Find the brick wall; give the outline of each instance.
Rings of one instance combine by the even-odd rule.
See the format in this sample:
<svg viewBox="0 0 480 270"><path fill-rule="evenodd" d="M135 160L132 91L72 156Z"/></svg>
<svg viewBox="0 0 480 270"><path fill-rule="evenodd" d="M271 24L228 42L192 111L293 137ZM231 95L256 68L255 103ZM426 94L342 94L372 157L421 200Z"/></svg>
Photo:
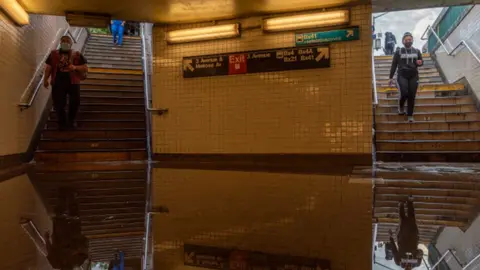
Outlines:
<svg viewBox="0 0 480 270"><path fill-rule="evenodd" d="M57 43L60 37L68 25L64 17L33 15L30 16L31 24L23 27L14 26L0 11L0 82L1 86L0 97L0 125L3 129L0 133L0 155L19 153L25 152L29 144L37 123L40 117L49 95L50 90L42 88L35 102L31 108L25 111L21 112L17 106L23 93L32 77L35 73L36 68L50 48L53 42ZM78 43L74 48L78 49Z"/></svg>
<svg viewBox="0 0 480 270"><path fill-rule="evenodd" d="M361 29L361 41L335 43L331 44L331 68L307 70L264 73L230 76L187 79L182 78L182 57L286 47L294 47L294 33L290 32L264 34L261 29L244 30L241 38L174 45L167 45L164 38L166 30L202 26L202 24L174 26L156 26L153 31L153 52L154 56L152 81L153 107L169 108L169 115L153 117L153 147L155 153L371 153L372 108L371 105L371 7L367 5L352 7L352 25L359 25ZM244 25L258 24L262 18L250 18L239 21Z"/></svg>
<svg viewBox="0 0 480 270"><path fill-rule="evenodd" d="M372 187L370 183L349 183L348 177L342 176L310 175L251 172L162 169L153 169L153 206L167 206L170 213L153 216L153 233L156 251L154 256L155 268L164 270L177 269L185 270L194 268L183 266L183 243L258 251L274 254L286 254L329 259L332 263L332 270L362 270L371 269L372 228L371 219Z"/></svg>
<svg viewBox="0 0 480 270"><path fill-rule="evenodd" d="M45 257L37 250L34 244L23 230L19 224L20 218L24 217L33 220L39 230L43 233L47 230L51 231L51 224L47 212L29 180L27 176L23 175L0 183L0 232L2 232L0 239L0 252L2 255L0 262L0 269L12 269L25 270L36 269L47 270L51 269L49 264Z"/></svg>

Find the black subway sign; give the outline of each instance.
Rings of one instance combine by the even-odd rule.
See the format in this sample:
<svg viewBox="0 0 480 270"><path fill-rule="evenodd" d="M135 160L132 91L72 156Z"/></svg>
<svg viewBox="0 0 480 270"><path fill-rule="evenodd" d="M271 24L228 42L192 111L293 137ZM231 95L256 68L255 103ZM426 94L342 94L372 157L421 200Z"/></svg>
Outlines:
<svg viewBox="0 0 480 270"><path fill-rule="evenodd" d="M285 48L269 50L244 52L228 54L191 57L187 57L183 58L183 77L187 78L217 76L279 71L324 68L330 67L330 51L328 46L315 46L313 47L291 48Z"/></svg>

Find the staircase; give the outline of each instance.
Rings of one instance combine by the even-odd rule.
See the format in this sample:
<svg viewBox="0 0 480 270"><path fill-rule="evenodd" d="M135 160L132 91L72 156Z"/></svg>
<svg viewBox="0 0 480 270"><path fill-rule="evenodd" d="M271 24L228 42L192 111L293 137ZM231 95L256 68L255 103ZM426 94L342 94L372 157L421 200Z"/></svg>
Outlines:
<svg viewBox="0 0 480 270"><path fill-rule="evenodd" d="M426 161L441 162L471 162L480 161L480 114L473 99L461 84L444 84L436 67L429 55L424 55L424 66L419 68L420 78L420 85L417 95L414 114L415 122L409 124L405 116L397 115L398 93L396 88L388 87L388 77L390 69L391 57L387 56L375 57L375 64L377 84L378 102L376 109L375 120L377 161L405 161L422 162Z"/></svg>
<svg viewBox="0 0 480 270"><path fill-rule="evenodd" d="M78 129L69 131L59 131L55 113L52 108L48 122L43 132L35 157L36 162L81 162L142 160L146 159L146 130L144 97L143 86L143 75L141 61L141 39L125 37L125 44L121 47L113 47L110 36L92 35L88 41L85 53L89 67L88 78L81 84L81 103L77 119Z"/></svg>
<svg viewBox="0 0 480 270"><path fill-rule="evenodd" d="M36 166L29 171L30 178L42 196L45 204L51 213L57 202L56 196L59 186L68 186L74 188L78 194L82 232L89 240L90 256L93 261L110 261L117 249L124 251L126 258L140 258L142 253L144 230L145 196L147 172L146 160L146 131L141 44L141 38L125 37L123 47L112 46L111 36L91 35L85 47L85 54L89 67L88 77L81 85L81 103L77 119L79 125L75 130L58 131L55 112L51 111L40 140L35 156Z"/></svg>

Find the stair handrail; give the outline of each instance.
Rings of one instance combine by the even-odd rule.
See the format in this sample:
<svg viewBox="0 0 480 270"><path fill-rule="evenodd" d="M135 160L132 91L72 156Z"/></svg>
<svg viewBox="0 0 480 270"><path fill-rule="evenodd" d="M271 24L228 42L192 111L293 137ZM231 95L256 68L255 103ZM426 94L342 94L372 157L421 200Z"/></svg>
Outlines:
<svg viewBox="0 0 480 270"><path fill-rule="evenodd" d="M16 105L19 106L21 111L25 110L31 107L43 83L44 77L44 69L43 71L44 64L48 57L53 47L54 48L58 48L59 45L57 44L58 34L61 29L59 29L51 46L48 49L48 50L37 67L29 83L23 93L21 97L20 102ZM71 28L69 25L65 30L62 36L69 35L71 36L74 43L77 43L80 36L84 28L80 28L76 37L74 37L70 30ZM33 88L33 93L31 93L32 87L38 77L41 72L40 79L35 88ZM52 45L56 45L55 47Z"/></svg>
<svg viewBox="0 0 480 270"><path fill-rule="evenodd" d="M429 24L421 37L421 40L428 40L428 38L424 35L429 31L433 32L432 33L436 38L442 47L449 56L454 56L453 53L462 45L468 49L468 50L472 55L478 63L480 63L480 59L472 49L469 45L466 40L462 39L451 51L449 51L444 43L438 35Z"/></svg>
<svg viewBox="0 0 480 270"><path fill-rule="evenodd" d="M46 257L47 255L44 249L46 245L46 241L41 234L35 225L32 220L27 220L25 221L20 223L20 225L27 234L39 251L40 252ZM41 241L43 245L43 247L40 246L34 238L25 227L26 225L30 226L36 234L37 236Z"/></svg>
<svg viewBox="0 0 480 270"><path fill-rule="evenodd" d="M373 98L373 106L376 106L378 103L378 98L376 82L375 65L375 57L373 51L372 52L372 61L371 59L372 67L372 80Z"/></svg>
<svg viewBox="0 0 480 270"><path fill-rule="evenodd" d="M471 266L475 262L479 259L480 259L480 253L475 257L461 269L464 270L468 270L467 268Z"/></svg>

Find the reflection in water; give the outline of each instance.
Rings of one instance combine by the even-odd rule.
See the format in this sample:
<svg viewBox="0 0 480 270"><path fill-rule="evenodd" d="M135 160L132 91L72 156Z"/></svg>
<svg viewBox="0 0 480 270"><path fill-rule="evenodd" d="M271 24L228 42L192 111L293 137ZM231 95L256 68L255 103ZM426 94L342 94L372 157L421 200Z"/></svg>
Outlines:
<svg viewBox="0 0 480 270"><path fill-rule="evenodd" d="M52 267L56 269L70 269L81 266L88 258L88 241L81 231L81 225L79 207L77 196L77 193L72 189L65 187L58 188L58 200L55 209L55 215L53 218L53 231L51 241L48 231L45 236L48 254L47 257Z"/></svg>

